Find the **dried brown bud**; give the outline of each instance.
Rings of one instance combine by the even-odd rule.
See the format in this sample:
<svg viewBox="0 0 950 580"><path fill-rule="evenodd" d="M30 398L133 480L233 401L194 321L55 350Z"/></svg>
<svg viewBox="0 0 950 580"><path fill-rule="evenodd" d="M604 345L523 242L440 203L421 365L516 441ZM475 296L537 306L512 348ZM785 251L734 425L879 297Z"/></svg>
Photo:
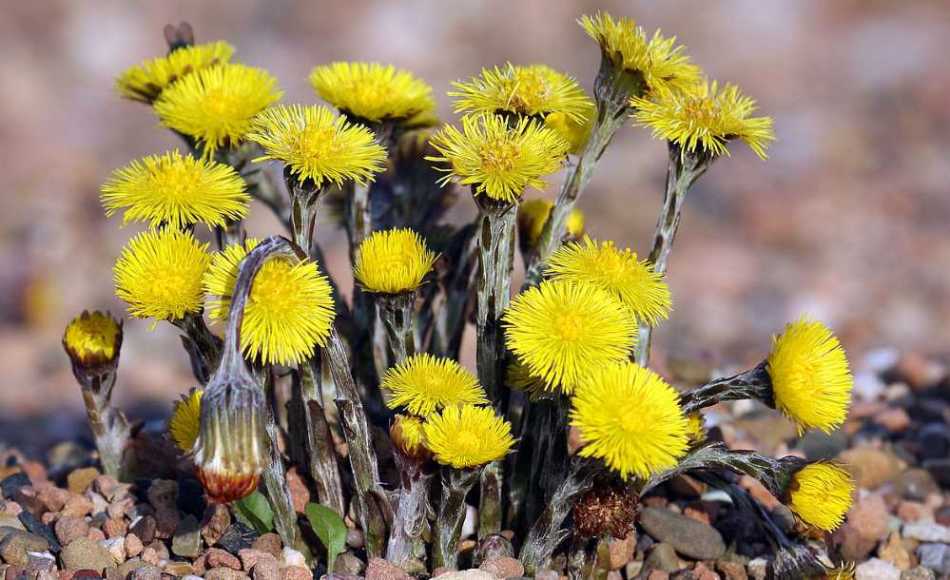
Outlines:
<svg viewBox="0 0 950 580"><path fill-rule="evenodd" d="M620 486L608 485L599 485L582 496L574 506L573 514L576 530L580 535L588 537L597 537L606 534L619 539L625 538L633 529L636 516L639 510L639 498L636 494Z"/></svg>

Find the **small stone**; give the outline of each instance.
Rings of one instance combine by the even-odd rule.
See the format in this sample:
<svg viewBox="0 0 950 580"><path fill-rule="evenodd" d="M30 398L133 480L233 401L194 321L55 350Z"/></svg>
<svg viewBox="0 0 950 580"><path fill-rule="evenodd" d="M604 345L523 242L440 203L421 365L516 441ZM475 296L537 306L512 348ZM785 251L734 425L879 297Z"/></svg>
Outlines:
<svg viewBox="0 0 950 580"><path fill-rule="evenodd" d="M134 521L130 529L130 531L136 535L144 544L149 544L154 540L157 526L156 522L153 516L149 515L145 515Z"/></svg>
<svg viewBox="0 0 950 580"><path fill-rule="evenodd" d="M137 535L133 533L129 533L125 538L125 544L127 555L130 557L138 556L144 550L144 545Z"/></svg>
<svg viewBox="0 0 950 580"><path fill-rule="evenodd" d="M904 500L899 503L896 510L896 514L903 522L911 522L923 519L933 519L934 515L933 511L927 506L921 502Z"/></svg>
<svg viewBox="0 0 950 580"><path fill-rule="evenodd" d="M698 560L718 559L725 551L725 545L720 533L713 527L665 509L648 507L643 509L640 515L640 523L644 530L654 538L662 542L668 543L680 554Z"/></svg>
<svg viewBox="0 0 950 580"><path fill-rule="evenodd" d="M514 550L511 541L501 534L491 534L482 540L477 549L475 560L477 562L483 562L497 558L514 556Z"/></svg>
<svg viewBox="0 0 950 580"><path fill-rule="evenodd" d="M497 580L492 574L479 569L468 569L470 570L459 571L449 570L437 576L443 580Z"/></svg>
<svg viewBox="0 0 950 580"><path fill-rule="evenodd" d="M29 559L28 552L44 552L50 549L48 543L43 537L27 532L14 530L7 533L0 545L0 558L7 563L17 566L27 566Z"/></svg>
<svg viewBox="0 0 950 580"><path fill-rule="evenodd" d="M64 547L60 556L65 568L72 569L87 569L96 570L101 573L105 568L114 565L113 555L103 546L99 543L85 538L79 538Z"/></svg>
<svg viewBox="0 0 950 580"><path fill-rule="evenodd" d="M22 512L18 517L21 522L28 531L45 539L49 545L51 553L57 553L61 550L61 546L56 537L52 529L47 525L38 520L34 515L29 512Z"/></svg>
<svg viewBox="0 0 950 580"><path fill-rule="evenodd" d="M180 522L181 517L177 509L160 509L155 512L156 529L155 538L167 539L172 537Z"/></svg>
<svg viewBox="0 0 950 580"><path fill-rule="evenodd" d="M311 498L309 489L295 466L287 470L286 480L290 493L295 512L299 513L303 513Z"/></svg>
<svg viewBox="0 0 950 580"><path fill-rule="evenodd" d="M669 580L670 574L667 572L659 570L651 570L647 576L647 580Z"/></svg>
<svg viewBox="0 0 950 580"><path fill-rule="evenodd" d="M673 546L662 542L655 545L650 552L645 561L644 566L647 569L654 569L666 572L673 572L683 567Z"/></svg>
<svg viewBox="0 0 950 580"><path fill-rule="evenodd" d="M56 486L49 482L45 482L34 487L37 499L41 502L48 511L55 512L61 511L70 496L70 492Z"/></svg>
<svg viewBox="0 0 950 580"><path fill-rule="evenodd" d="M144 565L134 569L129 575L129 580L161 580L162 576L162 572L161 568L155 565Z"/></svg>
<svg viewBox="0 0 950 580"><path fill-rule="evenodd" d="M364 562L350 552L344 552L337 557L334 564L334 573L337 574L360 575L365 568Z"/></svg>
<svg viewBox="0 0 950 580"><path fill-rule="evenodd" d="M747 580L748 576L744 565L738 562L726 560L717 560L715 567L726 580Z"/></svg>
<svg viewBox="0 0 950 580"><path fill-rule="evenodd" d="M145 562L151 565L156 566L160 563L160 557L156 549L151 545L144 547L141 555L141 559Z"/></svg>
<svg viewBox="0 0 950 580"><path fill-rule="evenodd" d="M901 474L894 482L896 492L904 499L922 501L932 494L936 493L940 494L940 488L930 473L924 469L908 469Z"/></svg>
<svg viewBox="0 0 950 580"><path fill-rule="evenodd" d="M549 569L542 569L537 571L535 576L535 580L560 580L560 574L556 571ZM640 569L632 570L628 568L635 563L628 563L627 578L635 578L639 573ZM635 564L639 564L642 568L642 562L638 562Z"/></svg>
<svg viewBox="0 0 950 580"><path fill-rule="evenodd" d="M122 489L122 485L112 476L103 474L98 476L93 480L92 485L93 490L101 495L109 501L112 501L116 496L118 492Z"/></svg>
<svg viewBox="0 0 950 580"><path fill-rule="evenodd" d="M720 580L720 576L715 572L711 570L702 562L698 562L693 569L692 574L695 580Z"/></svg>
<svg viewBox="0 0 950 580"><path fill-rule="evenodd" d="M294 566L289 566L282 569L280 575L281 580L313 580L313 573L306 567Z"/></svg>
<svg viewBox="0 0 950 580"><path fill-rule="evenodd" d="M147 565L146 563L139 558L132 558L123 563L118 566L118 574L123 578L128 577L132 571Z"/></svg>
<svg viewBox="0 0 950 580"><path fill-rule="evenodd" d="M618 570L624 567L633 558L637 542L636 532L630 532L625 539L611 539L608 544L609 566L611 570Z"/></svg>
<svg viewBox="0 0 950 580"><path fill-rule="evenodd" d="M242 563L243 569L246 571L251 571L257 563L263 560L272 560L276 562L276 558L271 554L259 550L249 549L243 549L239 551L238 555Z"/></svg>
<svg viewBox="0 0 950 580"><path fill-rule="evenodd" d="M67 501L61 513L64 516L69 516L82 518L91 513L94 508L93 502L83 495L72 495Z"/></svg>
<svg viewBox="0 0 950 580"><path fill-rule="evenodd" d="M146 493L147 499L156 511L165 510L171 510L177 512L178 485L176 481L161 479L157 479L152 481Z"/></svg>
<svg viewBox="0 0 950 580"><path fill-rule="evenodd" d="M116 564L120 564L126 560L125 543L125 538L123 537L116 538L105 540L102 544L109 552L112 556Z"/></svg>
<svg viewBox="0 0 950 580"><path fill-rule="evenodd" d="M228 568L214 568L206 572L204 576L205 580L241 580L249 578L245 573Z"/></svg>
<svg viewBox="0 0 950 580"><path fill-rule="evenodd" d="M765 580L766 576L767 576L769 563L765 558L755 558L747 563L747 569L749 577L753 580Z"/></svg>
<svg viewBox="0 0 950 580"><path fill-rule="evenodd" d="M252 570L252 576L254 580L279 580L280 576L280 568L276 558L271 557L268 559L261 559L257 561Z"/></svg>
<svg viewBox="0 0 950 580"><path fill-rule="evenodd" d="M907 430L910 425L910 417L903 408L897 407L895 408L889 408L877 414L872 420L874 423L883 427L890 433L902 433Z"/></svg>
<svg viewBox="0 0 950 580"><path fill-rule="evenodd" d="M904 467L903 462L890 452L865 446L846 450L839 455L840 460L852 470L857 485L862 488L873 490L885 483L892 481L901 473Z"/></svg>
<svg viewBox="0 0 950 580"><path fill-rule="evenodd" d="M923 566L918 566L912 569L901 572L901 580L935 580L935 575L933 571Z"/></svg>
<svg viewBox="0 0 950 580"><path fill-rule="evenodd" d="M192 515L188 515L179 522L172 539L171 549L172 553L178 556L188 558L194 558L198 556L201 550L202 543L200 529L197 519Z"/></svg>
<svg viewBox="0 0 950 580"><path fill-rule="evenodd" d="M939 543L950 543L950 528L938 524L932 521L922 521L905 524L902 529L902 533L905 538L911 538L922 542Z"/></svg>
<svg viewBox="0 0 950 580"><path fill-rule="evenodd" d="M891 563L900 570L908 570L912 565L912 556L911 551L897 532L892 532L888 537L887 541L878 548L878 555L881 559Z"/></svg>
<svg viewBox="0 0 950 580"><path fill-rule="evenodd" d="M868 556L877 544L877 540L867 538L861 535L858 530L848 523L845 523L835 532L834 537L836 542L839 546L842 558L848 561L862 561Z"/></svg>
<svg viewBox="0 0 950 580"><path fill-rule="evenodd" d="M97 468L88 467L74 470L67 477L67 487L69 491L75 494L83 494L89 488L92 483L100 474Z"/></svg>
<svg viewBox="0 0 950 580"><path fill-rule="evenodd" d="M29 574L38 574L44 572L50 572L56 570L56 557L48 551L44 552L28 552L28 562L24 570Z"/></svg>
<svg viewBox="0 0 950 580"><path fill-rule="evenodd" d="M25 527L17 516L0 511L0 542L3 538L3 528L10 528L22 531L26 531Z"/></svg>
<svg viewBox="0 0 950 580"><path fill-rule="evenodd" d="M871 540L881 540L887 532L889 512L882 495L871 494L857 501L847 516L848 525L854 528L861 537Z"/></svg>
<svg viewBox="0 0 950 580"><path fill-rule="evenodd" d="M231 517L227 506L222 504L210 504L206 510L203 519L201 529L201 535L205 542L209 546L214 546L220 539L227 530L231 524Z"/></svg>
<svg viewBox="0 0 950 580"><path fill-rule="evenodd" d="M227 529L217 542L218 546L234 554L238 553L241 549L253 547L255 541L258 537L258 533L251 528L240 522L234 522Z"/></svg>
<svg viewBox="0 0 950 580"><path fill-rule="evenodd" d="M12 500L22 488L31 486L32 484L27 474L23 473L21 470L0 480L0 491L3 497Z"/></svg>
<svg viewBox="0 0 950 580"><path fill-rule="evenodd" d="M306 560L302 553L286 546L282 551L280 558L284 566L297 566L307 568Z"/></svg>
<svg viewBox="0 0 950 580"><path fill-rule="evenodd" d="M81 537L85 537L89 530L89 526L85 519L71 516L62 516L56 523L54 527L55 533L59 541L64 545L68 544Z"/></svg>
<svg viewBox="0 0 950 580"><path fill-rule="evenodd" d="M123 519L108 518L103 524L102 529L107 538L111 538L124 537L128 530L128 523Z"/></svg>
<svg viewBox="0 0 950 580"><path fill-rule="evenodd" d="M181 561L171 561L166 563L163 569L163 573L173 575L177 577L184 577L193 574L194 570L193 566L190 563Z"/></svg>
<svg viewBox="0 0 950 580"><path fill-rule="evenodd" d="M279 559L282 555L282 542L279 536L274 533L266 533L257 538L252 544L252 548L256 550L268 553Z"/></svg>
<svg viewBox="0 0 950 580"><path fill-rule="evenodd" d="M100 529L96 528L90 528L86 536L89 539L98 542L105 540L105 534Z"/></svg>
<svg viewBox="0 0 950 580"><path fill-rule="evenodd" d="M891 563L875 558L858 565L855 571L855 576L856 580L900 580L901 572Z"/></svg>
<svg viewBox="0 0 950 580"><path fill-rule="evenodd" d="M950 547L945 543L926 543L920 545L917 549L917 554L921 565L926 567L941 575L950 574Z"/></svg>
<svg viewBox="0 0 950 580"><path fill-rule="evenodd" d="M356 529L348 530L346 538L346 543L348 547L359 549L363 547L365 542L364 537L361 531Z"/></svg>
<svg viewBox="0 0 950 580"><path fill-rule="evenodd" d="M367 580L411 580L412 577L396 565L380 558L371 558L367 567L365 576Z"/></svg>
<svg viewBox="0 0 950 580"><path fill-rule="evenodd" d="M508 578L519 578L523 576L525 571L524 567L520 560L512 557L499 557L483 562L479 568L491 574L497 578L505 579Z"/></svg>
<svg viewBox="0 0 950 580"><path fill-rule="evenodd" d="M110 518L119 519L123 519L135 509L135 502L133 497L125 497L124 498L115 500L109 505L106 511Z"/></svg>
<svg viewBox="0 0 950 580"><path fill-rule="evenodd" d="M242 566L240 559L224 550L217 548L210 548L206 553L206 566L209 568L216 568L223 567L230 568L234 570L241 570Z"/></svg>

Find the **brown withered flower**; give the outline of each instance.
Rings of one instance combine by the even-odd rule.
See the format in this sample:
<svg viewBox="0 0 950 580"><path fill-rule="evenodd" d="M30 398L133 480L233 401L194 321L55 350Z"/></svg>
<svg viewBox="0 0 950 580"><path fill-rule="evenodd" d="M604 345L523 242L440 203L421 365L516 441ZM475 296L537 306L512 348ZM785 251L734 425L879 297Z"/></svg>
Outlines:
<svg viewBox="0 0 950 580"><path fill-rule="evenodd" d="M619 539L625 538L633 529L636 516L639 510L639 499L637 495L621 486L606 484L602 484L595 487L583 495L574 506L573 513L575 528L580 535L587 537L597 537L606 534Z"/></svg>

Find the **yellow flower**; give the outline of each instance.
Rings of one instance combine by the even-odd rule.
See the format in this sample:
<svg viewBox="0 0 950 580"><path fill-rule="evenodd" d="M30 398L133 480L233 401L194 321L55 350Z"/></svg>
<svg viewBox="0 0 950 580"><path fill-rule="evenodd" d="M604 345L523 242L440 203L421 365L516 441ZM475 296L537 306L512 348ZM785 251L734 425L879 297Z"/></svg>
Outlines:
<svg viewBox="0 0 950 580"><path fill-rule="evenodd" d="M425 445L425 436L423 428L423 420L417 417L404 415L396 415L390 430L391 439L398 450L408 457L420 459L424 458L430 454Z"/></svg>
<svg viewBox="0 0 950 580"><path fill-rule="evenodd" d="M455 177L462 185L472 185L476 195L485 195L493 200L511 203L517 201L528 187L543 189L546 183L540 178L558 170L567 152L568 144L555 132L527 118L522 118L510 128L504 117L496 115L463 116L461 132L455 126L445 126L431 138L430 143L442 156L425 158L450 165L439 169L449 174L443 178L443 182Z"/></svg>
<svg viewBox="0 0 950 580"><path fill-rule="evenodd" d="M634 344L636 335L636 322L621 302L610 293L593 285L562 281L544 281L537 287L530 288L515 298L503 317L506 335L506 345L529 370L531 375L543 379L551 390L558 389L568 394L594 370L607 364L625 360Z"/></svg>
<svg viewBox="0 0 950 580"><path fill-rule="evenodd" d="M262 112L253 120L251 132L246 138L261 145L266 153L255 161L272 159L284 162L298 179L311 181L319 188L329 181L339 186L349 179L361 184L373 180L374 174L384 169L386 151L376 143L374 134L362 125L352 124L326 107L293 105L273 107Z"/></svg>
<svg viewBox="0 0 950 580"><path fill-rule="evenodd" d="M256 359L266 364L293 365L308 359L316 346L323 346L328 338L335 315L330 284L313 262L293 263L286 258L270 258L260 269L254 279L244 313L241 335L243 352L249 359ZM257 239L247 239L243 245L235 244L214 255L204 282L205 291L208 295L209 316L213 319L223 320L227 318L241 260L259 243Z"/></svg>
<svg viewBox="0 0 950 580"><path fill-rule="evenodd" d="M508 112L524 116L544 117L551 113L560 113L581 124L587 119L592 108L592 102L574 79L545 65L515 66L509 63L504 67L484 68L481 75L466 82L453 82L452 86L456 89L447 93L450 97L458 97L453 112L487 114Z"/></svg>
<svg viewBox="0 0 950 580"><path fill-rule="evenodd" d="M552 201L542 198L534 198L522 202L518 208L518 228L521 235L526 236L529 245L534 246L539 239L554 205ZM580 209L573 208L566 221L566 231L569 237L576 238L584 234L584 216Z"/></svg>
<svg viewBox="0 0 950 580"><path fill-rule="evenodd" d="M62 342L64 347L73 363L85 368L90 368L115 363L121 347L122 337L122 325L107 312L95 311L91 312L83 311L81 315L71 320L65 330Z"/></svg>
<svg viewBox="0 0 950 580"><path fill-rule="evenodd" d="M391 408L403 407L411 413L425 417L444 407L468 404L484 404L488 402L476 376L455 361L447 358L439 358L427 353L414 355L387 371L380 385L392 395L386 404Z"/></svg>
<svg viewBox="0 0 950 580"><path fill-rule="evenodd" d="M392 294L396 294L413 291L419 287L426 275L432 268L437 256L426 247L425 243L419 234L408 228L375 231L361 243L357 252L354 265L354 276L364 289L370 292Z"/></svg>
<svg viewBox="0 0 950 580"><path fill-rule="evenodd" d="M200 313L202 304L202 294L201 281L210 261L207 251L208 244L201 244L191 233L169 228L144 232L131 239L116 262L114 268L114 278L117 296L128 303L130 314L137 318L153 318L157 320L175 320L183 318L186 313Z"/></svg>
<svg viewBox="0 0 950 580"><path fill-rule="evenodd" d="M774 405L799 426L800 432L813 427L829 433L845 421L850 403L853 380L846 355L838 340L828 328L819 322L804 319L788 324L781 335L773 339L773 346L767 361L767 369L772 381Z"/></svg>
<svg viewBox="0 0 950 580"><path fill-rule="evenodd" d="M690 445L695 445L701 443L706 439L705 422L703 415L698 412L687 415L687 434Z"/></svg>
<svg viewBox="0 0 950 580"><path fill-rule="evenodd" d="M122 97L151 104L166 87L187 74L218 64L228 63L235 49L227 42L219 41L205 44L188 46L176 49L166 56L150 59L125 70L116 80L116 88Z"/></svg>
<svg viewBox="0 0 950 580"><path fill-rule="evenodd" d="M679 458L686 453L688 445L688 422L679 405L679 394L656 373L625 361L594 368L579 384L572 399L571 424L579 429L581 439L585 446L578 452L581 456L601 459L625 480L632 476L644 479L657 472L675 466Z"/></svg>
<svg viewBox="0 0 950 580"><path fill-rule="evenodd" d="M576 155L581 153L588 141L597 116L597 110L595 104L588 99L582 117L571 117L562 112L554 112L547 115L544 119L545 126L557 132L569 145L568 153Z"/></svg>
<svg viewBox="0 0 950 580"><path fill-rule="evenodd" d="M819 580L855 580L856 576L856 564L853 562L844 562L830 568L826 568L822 575L813 577Z"/></svg>
<svg viewBox="0 0 950 580"><path fill-rule="evenodd" d="M665 38L657 30L653 37L648 39L644 31L633 19L627 18L614 19L605 12L599 12L593 16L584 15L578 21L587 34L600 45L603 56L615 66L629 72L641 75L646 86L644 92L671 90L682 90L694 84L700 78L700 70L684 53L684 47L676 44L676 37Z"/></svg>
<svg viewBox="0 0 950 580"><path fill-rule="evenodd" d="M186 76L163 92L155 103L154 108L162 124L168 128L193 138L203 149L205 157L211 158L218 148L234 146L240 142L249 129L252 118L281 97L282 93L277 87L276 79L265 70L238 64L226 64L208 68Z"/></svg>
<svg viewBox="0 0 950 580"><path fill-rule="evenodd" d="M311 84L318 95L333 106L351 116L371 122L407 119L421 114L434 112L435 103L431 95L431 87L423 81L414 77L410 72L377 63L355 62L337 62L314 68L309 76Z"/></svg>
<svg viewBox="0 0 950 580"><path fill-rule="evenodd" d="M596 242L587 237L581 241L562 245L550 258L544 272L550 279L590 283L617 296L624 305L630 309L637 319L652 326L668 316L671 306L670 291L661 274L656 273L647 261L638 259L637 254L628 249L621 250L615 247L612 241Z"/></svg>
<svg viewBox="0 0 950 580"><path fill-rule="evenodd" d="M751 117L757 107L754 100L742 94L735 85L727 84L720 89L717 82L704 81L687 90L678 92L665 91L650 99L633 97L630 105L635 109L632 116L636 124L650 127L655 138L662 139L676 144L685 152L699 152L712 156L729 155L728 142L737 139L743 141L762 159L767 158L766 149L774 139L773 122L770 117Z"/></svg>
<svg viewBox="0 0 950 580"><path fill-rule="evenodd" d="M511 435L511 424L497 416L492 408L465 405L447 407L439 414L432 415L426 419L423 428L427 445L434 454L437 462L458 469L477 467L503 458L511 449L515 442Z"/></svg>
<svg viewBox="0 0 950 580"><path fill-rule="evenodd" d="M198 436L200 424L201 401L203 390L196 387L175 402L172 414L168 422L168 430L171 437L178 447L184 453L191 453Z"/></svg>
<svg viewBox="0 0 950 580"><path fill-rule="evenodd" d="M222 227L229 221L239 220L246 216L250 199L245 190L245 181L229 166L211 161L198 160L189 156L182 156L177 150L160 155L153 155L132 162L126 167L116 170L102 188L101 198L109 217L124 208L123 222L144 221L156 228L164 223L174 228L181 228L198 223Z"/></svg>
<svg viewBox="0 0 950 580"><path fill-rule="evenodd" d="M849 473L841 467L832 463L820 462L806 465L794 474L790 483L788 504L791 510L808 525L829 532L835 530L843 521L852 504L852 497L855 490L855 484Z"/></svg>

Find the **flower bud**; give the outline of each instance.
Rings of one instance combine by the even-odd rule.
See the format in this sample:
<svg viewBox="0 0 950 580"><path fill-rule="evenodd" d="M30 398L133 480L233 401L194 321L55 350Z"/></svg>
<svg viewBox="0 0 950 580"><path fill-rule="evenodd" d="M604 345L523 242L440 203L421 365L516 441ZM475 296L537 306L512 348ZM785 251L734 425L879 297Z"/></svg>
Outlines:
<svg viewBox="0 0 950 580"><path fill-rule="evenodd" d="M122 324L111 316L108 312L94 311L84 311L81 315L73 319L66 327L62 342L65 350L71 360L74 373L81 383L85 377L104 374L114 371L117 365L123 337Z"/></svg>
<svg viewBox="0 0 950 580"><path fill-rule="evenodd" d="M419 418L405 415L397 415L390 429L390 436L396 449L407 458L422 463L432 458L432 452L425 446L422 422Z"/></svg>

